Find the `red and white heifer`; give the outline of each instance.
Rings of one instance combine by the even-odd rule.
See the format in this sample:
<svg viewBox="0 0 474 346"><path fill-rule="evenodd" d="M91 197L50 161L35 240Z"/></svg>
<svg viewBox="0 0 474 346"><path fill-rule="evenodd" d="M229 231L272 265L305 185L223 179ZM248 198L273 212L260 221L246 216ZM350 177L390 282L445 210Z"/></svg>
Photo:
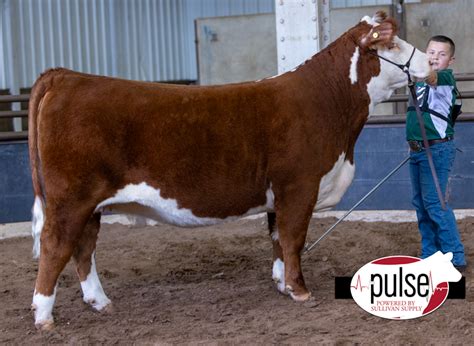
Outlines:
<svg viewBox="0 0 474 346"><path fill-rule="evenodd" d="M328 47L291 72L257 82L205 87L164 85L95 76L59 69L48 70L35 83L30 101L29 138L30 157L35 197L33 220L34 252L39 258L39 267L33 299L36 325L44 330L53 326L53 307L58 276L72 256L76 263L84 300L98 310L105 310L111 303L102 289L95 266L94 255L102 210L106 208L139 215L185 227L209 225L256 213L268 212L274 255L273 277L279 291L303 302L310 296L301 272L300 256L313 210L327 209L337 204L354 177L353 151L356 140L373 107L390 96L393 90L407 84L407 77L400 69L378 58L374 53L398 63L406 63L414 47L397 37L394 21L379 12L374 18L366 17ZM416 50L411 62L410 74L422 78L426 77L430 70L426 55Z"/></svg>

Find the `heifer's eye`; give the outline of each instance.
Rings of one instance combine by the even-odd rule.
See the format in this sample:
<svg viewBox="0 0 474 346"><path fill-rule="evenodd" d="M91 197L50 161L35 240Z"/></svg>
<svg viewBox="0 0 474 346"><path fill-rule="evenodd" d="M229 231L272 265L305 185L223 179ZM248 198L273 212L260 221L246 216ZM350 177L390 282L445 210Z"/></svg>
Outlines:
<svg viewBox="0 0 474 346"><path fill-rule="evenodd" d="M389 50L398 49L399 47L396 43L392 42L388 45L388 48Z"/></svg>

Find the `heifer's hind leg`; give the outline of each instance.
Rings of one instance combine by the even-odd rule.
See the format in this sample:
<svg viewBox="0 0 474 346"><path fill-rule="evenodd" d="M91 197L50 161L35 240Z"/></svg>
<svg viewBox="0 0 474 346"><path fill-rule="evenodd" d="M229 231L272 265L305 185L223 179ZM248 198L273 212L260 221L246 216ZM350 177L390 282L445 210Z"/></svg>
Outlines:
<svg viewBox="0 0 474 346"><path fill-rule="evenodd" d="M52 313L53 307L55 300L57 279L67 263L70 259L77 239L83 229L87 219L78 215L73 215L62 208L54 210L50 204L46 212L46 220L41 235L41 240L38 272L33 299L32 306L35 317L35 325L41 329L51 329L54 323ZM68 215L68 220L63 216Z"/></svg>
<svg viewBox="0 0 474 346"><path fill-rule="evenodd" d="M284 294L287 294L285 287L285 274L282 249L280 245L279 238L278 228L276 222L276 213L270 211L267 215L268 225L270 236L272 241L273 249L273 257L272 278L276 284L278 291Z"/></svg>
<svg viewBox="0 0 474 346"><path fill-rule="evenodd" d="M95 253L96 243L100 226L100 214L98 213L92 215L80 237L73 254L73 257L76 263L76 270L80 281L83 294L83 300L95 309L99 311L109 307L111 302L104 292L97 273L95 262Z"/></svg>

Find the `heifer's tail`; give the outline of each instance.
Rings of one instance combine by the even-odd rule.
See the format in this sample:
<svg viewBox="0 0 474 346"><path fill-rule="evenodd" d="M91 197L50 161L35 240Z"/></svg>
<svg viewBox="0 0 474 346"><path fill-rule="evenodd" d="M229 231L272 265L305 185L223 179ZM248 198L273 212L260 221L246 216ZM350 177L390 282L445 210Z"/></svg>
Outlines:
<svg viewBox="0 0 474 346"><path fill-rule="evenodd" d="M29 104L29 112L28 135L29 151L30 165L32 177L32 182L34 191L35 199L32 211L32 235L34 240L33 251L34 258L38 258L40 254L40 235L45 221L44 214L45 198L43 186L43 181L41 171L41 160L38 145L38 118L40 113L42 101L48 89L44 79L46 74L43 74L35 83L32 89Z"/></svg>

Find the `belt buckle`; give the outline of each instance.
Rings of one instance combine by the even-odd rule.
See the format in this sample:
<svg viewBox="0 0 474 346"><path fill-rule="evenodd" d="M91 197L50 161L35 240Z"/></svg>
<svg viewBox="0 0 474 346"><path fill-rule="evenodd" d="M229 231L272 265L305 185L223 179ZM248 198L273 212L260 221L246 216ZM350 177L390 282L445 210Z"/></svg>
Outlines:
<svg viewBox="0 0 474 346"><path fill-rule="evenodd" d="M422 151L423 148L421 144L417 141L411 140L413 141L408 141L409 146L412 151L414 152L418 152Z"/></svg>

